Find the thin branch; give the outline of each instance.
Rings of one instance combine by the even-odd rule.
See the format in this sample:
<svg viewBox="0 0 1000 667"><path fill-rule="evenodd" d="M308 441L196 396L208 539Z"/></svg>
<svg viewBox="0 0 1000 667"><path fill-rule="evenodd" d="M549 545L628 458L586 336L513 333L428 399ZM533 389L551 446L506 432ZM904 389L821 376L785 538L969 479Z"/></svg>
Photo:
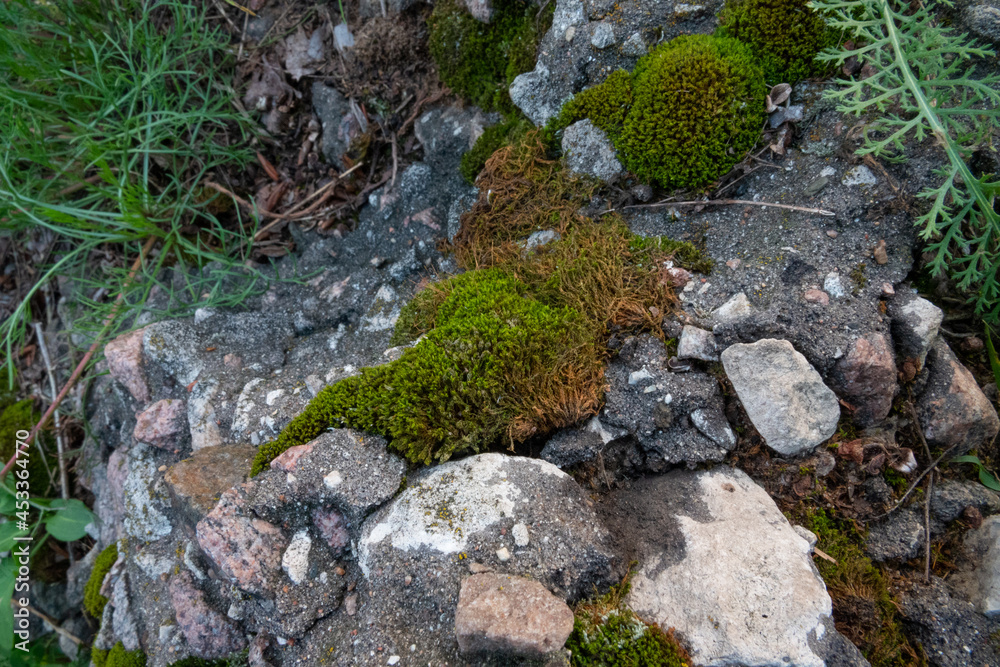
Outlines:
<svg viewBox="0 0 1000 667"><path fill-rule="evenodd" d="M144 258L157 240L157 236L151 236L142 247L110 312L106 318L102 329L61 390L37 424L32 428L27 439L17 448L0 473L1 482L13 466L19 453L26 449L52 416L59 405L82 375L101 342L113 323L124 299L126 290L141 266Z"/></svg>
<svg viewBox="0 0 1000 667"><path fill-rule="evenodd" d="M29 605L26 607L31 614L33 614L45 622L52 627L54 631L66 637L78 645L82 645L85 643L81 639L59 626L55 619Z"/></svg>
<svg viewBox="0 0 1000 667"><path fill-rule="evenodd" d="M727 199L714 199L712 200L699 200L676 202L665 200L658 202L626 206L622 209L649 208L664 206L673 206L746 205L780 208L788 210L792 210L830 217L836 217L834 212L822 209L804 207L777 203ZM612 209L603 213L612 213L616 209Z"/></svg>
<svg viewBox="0 0 1000 667"><path fill-rule="evenodd" d="M69 499L69 491L65 457L65 450L61 430L61 420L59 410L55 409L53 413L53 421L55 429L57 448L57 459L59 468L62 499ZM41 353L45 366L53 399L57 394L57 389L51 360L44 337L44 333L40 323L36 322L33 324Z"/></svg>

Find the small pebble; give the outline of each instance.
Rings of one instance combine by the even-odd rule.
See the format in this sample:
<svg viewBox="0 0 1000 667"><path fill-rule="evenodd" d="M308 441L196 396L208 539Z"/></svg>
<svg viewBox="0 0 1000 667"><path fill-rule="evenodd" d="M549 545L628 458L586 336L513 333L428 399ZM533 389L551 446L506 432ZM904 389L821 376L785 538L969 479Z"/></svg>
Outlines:
<svg viewBox="0 0 1000 667"><path fill-rule="evenodd" d="M412 576L407 574L404 578L404 584L405 586L409 586L412 582Z"/></svg>
<svg viewBox="0 0 1000 667"><path fill-rule="evenodd" d="M501 562L507 562L510 558L510 553L506 547L504 547L496 551L496 555Z"/></svg>
<svg viewBox="0 0 1000 667"><path fill-rule="evenodd" d="M877 264L882 265L888 263L888 258L886 248L886 244L884 240L880 240L873 251L873 256Z"/></svg>
<svg viewBox="0 0 1000 667"><path fill-rule="evenodd" d="M401 658L397 655L393 655L392 657L391 655L387 661L388 666L389 665L394 665L398 664Z"/></svg>
<svg viewBox="0 0 1000 667"><path fill-rule="evenodd" d="M837 238L839 234L836 231L832 230L828 230L826 233L828 237L832 238L833 239Z"/></svg>
<svg viewBox="0 0 1000 667"><path fill-rule="evenodd" d="M741 264L741 259L733 259L726 262L727 267L728 267L732 270L738 269Z"/></svg>
<svg viewBox="0 0 1000 667"><path fill-rule="evenodd" d="M346 574L346 570L344 568L337 566L334 570L335 573L340 576L344 576Z"/></svg>
<svg viewBox="0 0 1000 667"><path fill-rule="evenodd" d="M895 295L895 291L893 285L890 283L884 283L882 287L882 294L886 296L891 296Z"/></svg>
<svg viewBox="0 0 1000 667"><path fill-rule="evenodd" d="M817 289L810 289L805 292L803 296L804 300L810 303L815 303L824 306L829 305L829 295L824 291Z"/></svg>

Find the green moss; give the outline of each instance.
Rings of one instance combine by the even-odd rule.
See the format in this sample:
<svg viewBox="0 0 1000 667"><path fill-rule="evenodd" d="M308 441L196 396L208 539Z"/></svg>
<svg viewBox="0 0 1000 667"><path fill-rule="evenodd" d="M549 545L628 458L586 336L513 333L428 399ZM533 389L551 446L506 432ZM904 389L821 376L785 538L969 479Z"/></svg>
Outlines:
<svg viewBox="0 0 1000 667"><path fill-rule="evenodd" d="M623 70L618 70L610 75L603 83L580 92L564 105L557 116L550 120L546 127L546 139L551 143L557 133L576 121L587 118L613 138L620 137L623 131L626 117L632 104L632 74Z"/></svg>
<svg viewBox="0 0 1000 667"><path fill-rule="evenodd" d="M874 667L898 667L927 664L904 636L898 617L898 604L889 589L887 577L871 561L865 554L863 533L850 521L839 520L828 510L806 511L802 524L818 536L817 547L833 558L836 564L821 558L814 560L834 601L834 616L838 630L857 646Z"/></svg>
<svg viewBox="0 0 1000 667"><path fill-rule="evenodd" d="M94 667L106 667L109 651L101 649L93 648L90 653L90 657Z"/></svg>
<svg viewBox="0 0 1000 667"><path fill-rule="evenodd" d="M637 253L650 253L655 251L672 255L675 265L687 269L707 274L711 272L714 263L711 257L691 243L678 241L662 236L643 237L638 235L631 235L630 250Z"/></svg>
<svg viewBox="0 0 1000 667"><path fill-rule="evenodd" d="M850 277L855 286L852 288L852 292L856 297L867 284L867 278L865 274L866 264L862 262L857 264L851 272Z"/></svg>
<svg viewBox="0 0 1000 667"><path fill-rule="evenodd" d="M146 655L141 650L131 651L127 651L122 643L118 642L108 653L103 667L146 667L147 661Z"/></svg>
<svg viewBox="0 0 1000 667"><path fill-rule="evenodd" d="M472 148L461 157L460 171L463 176L470 184L474 184L477 176L481 172L489 158L500 148L517 141L529 130L534 128L530 121L522 117L512 117L512 118L486 128L477 140Z"/></svg>
<svg viewBox="0 0 1000 667"><path fill-rule="evenodd" d="M622 603L629 586L627 580L596 600L579 604L575 611L574 628L565 645L572 652L571 663L574 667L686 667L691 664L690 657L671 632L665 632L655 625L646 624Z"/></svg>
<svg viewBox="0 0 1000 667"><path fill-rule="evenodd" d="M428 23L430 28L429 45L431 54L437 64L441 80L455 91L486 110L497 110L507 113L515 111L507 91L515 76L534 68L538 43L550 25L555 3L540 12L535 5L521 0L498 0L493 3L494 13L489 24L475 20L460 0L444 0L437 3Z"/></svg>
<svg viewBox="0 0 1000 667"><path fill-rule="evenodd" d="M830 29L822 18L808 6L808 0L728 0L720 15L720 26L724 33L749 45L759 57L763 67L766 81L772 85L783 82L793 84L805 78L826 76L831 68L830 64L817 61L814 57L823 49L837 45L837 33Z"/></svg>
<svg viewBox="0 0 1000 667"><path fill-rule="evenodd" d="M614 144L624 165L642 179L669 188L700 188L722 176L750 150L757 141L766 116L764 102L767 92L762 71L748 47L735 39L704 35L684 35L659 46L639 61L631 74L621 71L614 73L603 83L577 94L546 127L545 136L550 145L556 141L561 130L575 121L586 118L605 131Z"/></svg>
<svg viewBox="0 0 1000 667"><path fill-rule="evenodd" d="M701 187L722 176L755 145L764 122L766 89L761 71L749 49L736 40L701 35L679 37L658 47L639 61L633 75L633 104L626 118L620 141L616 143L624 157L624 164L639 177L667 187Z"/></svg>
<svg viewBox="0 0 1000 667"><path fill-rule="evenodd" d="M411 333L427 333L423 341L389 364L362 370L361 374L325 388L273 442L260 447L251 474L259 472L273 458L288 447L311 440L331 425L364 430L390 437L390 447L414 462L445 461L455 453L477 453L500 438L531 402L534 377L561 368L566 357L589 339L578 314L568 308L551 308L523 295L525 285L504 271L494 269L463 274L424 290L405 308L402 318ZM429 300L436 308L425 307Z"/></svg>
<svg viewBox="0 0 1000 667"><path fill-rule="evenodd" d="M93 569L84 589L84 608L94 619L101 620L105 606L109 599L99 593L105 577L118 558L117 543L113 542L100 552L95 561Z"/></svg>
<svg viewBox="0 0 1000 667"><path fill-rule="evenodd" d="M32 399L13 402L11 394L7 394L5 401L9 404L0 412L0 457L5 463L13 455L18 442L17 431L30 431L41 418L41 414L34 409L34 403ZM43 459L37 447L32 443L29 452L27 467L32 494L43 497L47 495L51 488L51 477L49 473L49 466L55 466L54 456L47 456L47 460ZM51 440L43 434L42 444L46 452L50 451Z"/></svg>

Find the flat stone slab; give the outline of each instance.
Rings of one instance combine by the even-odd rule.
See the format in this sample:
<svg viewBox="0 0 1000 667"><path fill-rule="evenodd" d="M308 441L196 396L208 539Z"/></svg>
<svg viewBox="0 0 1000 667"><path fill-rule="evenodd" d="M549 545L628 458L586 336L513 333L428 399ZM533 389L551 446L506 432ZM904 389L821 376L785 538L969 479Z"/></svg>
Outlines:
<svg viewBox="0 0 1000 667"><path fill-rule="evenodd" d="M838 399L811 364L787 340L763 339L751 344L738 344L728 347L721 355L723 366L749 417L769 447L784 455L796 455L809 452L836 432L840 411Z"/></svg>

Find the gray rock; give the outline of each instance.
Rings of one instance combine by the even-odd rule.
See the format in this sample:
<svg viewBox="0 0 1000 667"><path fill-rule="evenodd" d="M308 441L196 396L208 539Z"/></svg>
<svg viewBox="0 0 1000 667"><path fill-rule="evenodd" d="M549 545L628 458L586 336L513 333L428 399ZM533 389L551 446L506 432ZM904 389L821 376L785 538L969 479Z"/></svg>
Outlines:
<svg viewBox="0 0 1000 667"><path fill-rule="evenodd" d="M922 583L913 583L900 593L900 612L909 632L919 642L932 664L939 667L967 667L973 665L1000 665L1000 653L996 649L992 638L1000 627L997 622L977 613L973 605L953 593L944 581L933 576L931 585L927 586Z"/></svg>
<svg viewBox="0 0 1000 667"><path fill-rule="evenodd" d="M601 22L594 24L590 40L592 46L598 49L604 49L614 44L616 42L613 28L609 23Z"/></svg>
<svg viewBox="0 0 1000 667"><path fill-rule="evenodd" d="M214 610L206 603L204 593L195 586L193 577L187 572L181 572L170 578L170 597L178 625L195 654L201 658L212 659L223 658L244 647L246 642L232 622L222 614Z"/></svg>
<svg viewBox="0 0 1000 667"><path fill-rule="evenodd" d="M724 408L717 381L707 374L699 372L675 373L666 369L667 355L663 343L647 334L627 340L615 360L610 363L605 376L608 387L605 406L600 416L603 423L626 431L636 439L645 455L644 470L657 472L679 463L693 463L721 460L732 446L727 444L728 438L722 437L717 441L707 437L692 423L691 412L702 409L721 414Z"/></svg>
<svg viewBox="0 0 1000 667"><path fill-rule="evenodd" d="M972 32L981 38L996 43L1000 43L1000 5L995 1L986 0L977 3L973 3L964 10L963 15L964 22L968 25Z"/></svg>
<svg viewBox="0 0 1000 667"><path fill-rule="evenodd" d="M934 485L934 494L931 501L931 512L933 517L939 521L949 522L959 518L967 507L973 507L977 509L984 515L993 514L1000 510L1000 496L978 483L966 481L945 480Z"/></svg>
<svg viewBox="0 0 1000 667"><path fill-rule="evenodd" d="M346 23L340 23L335 26L333 30L334 46L340 53L353 47L355 43L354 37Z"/></svg>
<svg viewBox="0 0 1000 667"><path fill-rule="evenodd" d="M742 291L733 296L713 312L712 318L716 323L723 324L731 324L739 321L751 315L753 310L748 298Z"/></svg>
<svg viewBox="0 0 1000 667"><path fill-rule="evenodd" d="M986 518L978 529L967 531L964 540L964 550L969 559L966 569L955 577L955 585L963 591L979 612L991 618L1000 617L1000 516L991 516Z"/></svg>
<svg viewBox="0 0 1000 667"><path fill-rule="evenodd" d="M492 17L494 10L491 0L465 0L465 4L471 15L476 19L484 23L489 23Z"/></svg>
<svg viewBox="0 0 1000 667"><path fill-rule="evenodd" d="M752 344L739 344L728 347L721 355L723 366L749 417L769 447L784 455L794 455L806 453L835 433L840 414L840 408L836 396L823 382L820 376L808 361L788 341L765 339Z"/></svg>
<svg viewBox="0 0 1000 667"><path fill-rule="evenodd" d="M623 53L626 55L638 58L644 56L648 51L642 36L639 32L635 32L623 43L622 48Z"/></svg>
<svg viewBox="0 0 1000 667"><path fill-rule="evenodd" d="M834 299L842 299L846 297L848 293L844 286L841 276L836 272L830 272L825 277L823 285L824 290Z"/></svg>
<svg viewBox="0 0 1000 667"><path fill-rule="evenodd" d="M604 513L605 520L639 561L626 602L640 617L677 630L687 642L693 661L698 664L793 665L822 667L830 653L844 649L831 622L832 603L822 580L811 561L811 544L794 530L765 491L740 470L719 467L703 472L675 471L663 476L638 480L631 488L611 495ZM719 548L721 534L725 543L740 545L738 549ZM859 655L844 664L866 664Z"/></svg>
<svg viewBox="0 0 1000 667"><path fill-rule="evenodd" d="M342 170L345 168L343 157L350 147L352 140L361 134L357 121L351 111L350 102L337 90L318 81L312 85L312 96L314 111L321 121L323 132L321 141L323 154L327 162Z"/></svg>
<svg viewBox="0 0 1000 667"><path fill-rule="evenodd" d="M789 107L781 106L769 115L769 124L772 129L776 129L786 122L801 122L803 118L803 111L804 109L802 105L794 105Z"/></svg>
<svg viewBox="0 0 1000 667"><path fill-rule="evenodd" d="M270 470L257 476L248 504L259 516L279 519L279 511L289 504L332 507L356 524L388 500L399 490L406 468L405 462L398 456L387 451L384 438L348 429L330 429L309 443L290 448L270 462Z"/></svg>
<svg viewBox="0 0 1000 667"><path fill-rule="evenodd" d="M690 413L690 420L700 432L721 447L728 450L736 445L737 439L728 422L723 411L717 409L708 409L700 408Z"/></svg>
<svg viewBox="0 0 1000 667"><path fill-rule="evenodd" d="M562 600L572 602L616 581L607 532L602 528L584 495L573 479L546 461L492 453L479 455L425 469L409 479L406 489L365 521L358 544L358 562L369 594L363 596L350 626L335 626L334 633L361 626L367 628L362 648L370 642L411 651L420 656L420 662L461 664L452 628L462 579L468 574L469 557L499 574L531 577ZM349 641L337 643L333 660L349 663L357 648ZM524 524L531 537L526 546L518 546L515 524ZM371 664L365 651L354 664ZM496 554L506 550L506 561Z"/></svg>
<svg viewBox="0 0 1000 667"><path fill-rule="evenodd" d="M868 167L864 165L858 165L846 173L842 179L842 184L849 187L856 186L872 186L877 184L877 179Z"/></svg>
<svg viewBox="0 0 1000 667"><path fill-rule="evenodd" d="M611 441L623 436L627 433L622 429L609 428L602 424L596 415L585 426L580 428L562 429L549 439L540 453L540 457L562 469L566 469L583 462L593 460L604 448Z"/></svg>
<svg viewBox="0 0 1000 667"><path fill-rule="evenodd" d="M710 362L719 360L718 351L713 333L693 326L684 325L678 344L677 356L681 359L697 359Z"/></svg>
<svg viewBox="0 0 1000 667"><path fill-rule="evenodd" d="M476 107L459 108L448 106L434 108L422 114L414 124L414 133L424 150L424 162L434 168L450 169L456 167L461 156L474 145L486 126L494 124L500 119L497 113L485 113Z"/></svg>
<svg viewBox="0 0 1000 667"><path fill-rule="evenodd" d="M562 141L563 154L567 167L575 173L584 174L609 183L616 181L624 171L623 167L616 157L614 148L605 132L597 127L587 118L571 125L564 130Z"/></svg>
<svg viewBox="0 0 1000 667"><path fill-rule="evenodd" d="M870 525L865 547L870 558L877 562L896 560L906 561L916 557L921 551L924 541L925 532L922 512L911 508L905 508L890 515L886 520Z"/></svg>
<svg viewBox="0 0 1000 667"><path fill-rule="evenodd" d="M458 604L455 613L455 633L460 650L465 655L474 656L495 653L532 659L543 659L546 655L562 648L573 629L574 620L572 611L563 600L553 595L539 583L526 578L492 573L482 573L465 578L462 582Z"/></svg>
<svg viewBox="0 0 1000 667"><path fill-rule="evenodd" d="M557 232L553 230L543 230L532 233L524 242L518 244L522 246L524 255L538 248L547 244L561 239L561 235Z"/></svg>
<svg viewBox="0 0 1000 667"><path fill-rule="evenodd" d="M887 311L892 323L892 336L900 356L904 359L915 359L918 365L922 367L928 352L937 336L938 330L943 318L943 312L930 302L911 292L898 291L894 298L889 301Z"/></svg>
<svg viewBox="0 0 1000 667"><path fill-rule="evenodd" d="M926 360L927 384L915 403L918 416L928 443L945 448L955 446L952 455L960 455L991 440L1000 431L1000 420L994 407L980 389L974 377L955 356L948 345L939 338L934 344Z"/></svg>

